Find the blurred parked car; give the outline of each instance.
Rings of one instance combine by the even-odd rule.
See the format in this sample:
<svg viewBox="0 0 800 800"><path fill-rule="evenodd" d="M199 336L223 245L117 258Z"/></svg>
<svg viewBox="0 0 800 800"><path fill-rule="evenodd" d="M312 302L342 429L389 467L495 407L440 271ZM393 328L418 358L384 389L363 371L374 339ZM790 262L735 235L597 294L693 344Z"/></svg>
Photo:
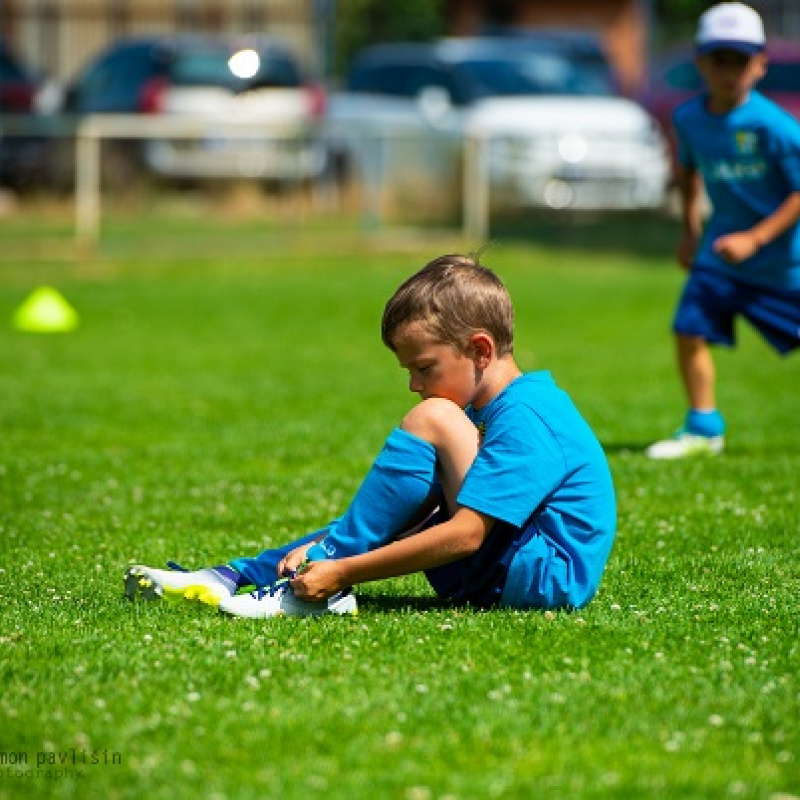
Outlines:
<svg viewBox="0 0 800 800"><path fill-rule="evenodd" d="M39 79L27 68L0 42L0 115L25 115L33 112L35 99L39 86ZM29 181L39 150L39 145L34 136L4 134L2 122L0 122L0 185L19 188Z"/></svg>
<svg viewBox="0 0 800 800"><path fill-rule="evenodd" d="M325 109L325 93L308 79L290 49L277 39L267 37L174 35L121 40L96 57L64 92L52 110L62 114L81 116L89 114L140 114L181 116L208 122L205 137L148 140L140 147L144 165L160 175L184 178L250 177L268 179L302 179L316 176L325 168L325 150L318 131ZM259 132L234 136L214 123L239 122L259 125Z"/></svg>
<svg viewBox="0 0 800 800"><path fill-rule="evenodd" d="M616 90L619 82L600 35L595 31L577 28L541 27L534 28L498 26L493 26L484 31L483 38L500 38L513 42L524 44L529 39L534 47L541 47L549 42L551 47L562 53L574 64L578 64L582 72L588 71L597 75L599 81L606 87Z"/></svg>
<svg viewBox="0 0 800 800"><path fill-rule="evenodd" d="M653 71L653 76L648 89L641 99L643 103L660 122L668 134L674 160L675 149L671 120L672 112L676 107L703 89L702 81L694 62L694 52L688 49L680 49L662 58ZM776 40L768 44L769 65L767 73L757 87L757 89L800 120L800 41L786 41Z"/></svg>
<svg viewBox="0 0 800 800"><path fill-rule="evenodd" d="M394 44L369 47L354 61L344 92L330 97L327 127L333 148L357 161L359 141L365 138L432 137L462 145L468 136L487 141L489 174L496 199L500 187L503 201L550 208L617 209L656 207L662 203L669 168L665 142L657 123L639 104L618 95L610 74L571 56L567 42L553 36L529 36L510 38L449 39L431 44Z"/></svg>

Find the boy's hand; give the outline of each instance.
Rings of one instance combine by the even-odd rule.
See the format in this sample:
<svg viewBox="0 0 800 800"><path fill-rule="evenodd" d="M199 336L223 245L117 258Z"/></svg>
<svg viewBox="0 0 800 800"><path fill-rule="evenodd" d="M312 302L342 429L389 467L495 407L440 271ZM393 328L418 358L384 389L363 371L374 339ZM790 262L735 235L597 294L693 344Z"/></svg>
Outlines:
<svg viewBox="0 0 800 800"><path fill-rule="evenodd" d="M321 560L308 563L290 582L291 589L298 598L309 601L322 601L347 587L348 583L340 561Z"/></svg>
<svg viewBox="0 0 800 800"><path fill-rule="evenodd" d="M715 240L713 247L714 252L721 256L728 263L736 264L749 258L755 254L759 248L760 244L757 238L751 233L746 231L724 235Z"/></svg>
<svg viewBox="0 0 800 800"><path fill-rule="evenodd" d="M294 573L306 559L307 552L313 544L313 542L309 542L298 547L288 553L277 565L277 572L279 576L286 577Z"/></svg>

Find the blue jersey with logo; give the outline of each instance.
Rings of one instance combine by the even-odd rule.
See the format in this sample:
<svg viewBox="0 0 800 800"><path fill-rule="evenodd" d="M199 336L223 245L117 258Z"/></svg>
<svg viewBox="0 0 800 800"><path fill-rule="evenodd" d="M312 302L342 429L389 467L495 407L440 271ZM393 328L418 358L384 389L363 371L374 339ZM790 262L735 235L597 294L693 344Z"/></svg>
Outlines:
<svg viewBox="0 0 800 800"><path fill-rule="evenodd" d="M723 271L745 282L784 288L800 288L800 226L796 225L770 243L759 249L754 256L738 264L730 264L712 251L713 243L720 235L747 230L774 212L792 192L800 191L800 121L754 90L745 102L726 114L716 115L707 111L705 94L694 98L676 108L673 118L677 139L679 161L687 168L697 170L702 176L712 208L695 261L695 266Z"/></svg>
<svg viewBox="0 0 800 800"><path fill-rule="evenodd" d="M502 605L552 607L566 605L581 607L594 597L612 547L616 528L616 499L607 459L595 435L565 392L557 387L549 372L534 372L519 377L481 410L467 408L467 413L482 434L481 446L458 495L458 503L518 528L532 530L533 536L511 560L502 599Z"/></svg>

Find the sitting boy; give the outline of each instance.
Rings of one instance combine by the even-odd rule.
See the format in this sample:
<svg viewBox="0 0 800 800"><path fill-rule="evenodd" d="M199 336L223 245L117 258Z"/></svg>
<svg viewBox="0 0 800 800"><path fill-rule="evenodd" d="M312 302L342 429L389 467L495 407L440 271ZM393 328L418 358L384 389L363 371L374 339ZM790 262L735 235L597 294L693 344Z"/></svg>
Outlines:
<svg viewBox="0 0 800 800"><path fill-rule="evenodd" d="M230 615L257 618L356 612L352 585L423 571L439 598L480 607L581 608L595 596L612 547L616 524L615 494L609 467L598 440L566 394L556 386L548 372L521 373L513 357L513 302L495 273L462 255L443 255L401 284L383 311L382 338L409 375L409 389L422 397L390 435L344 515L321 530L283 547L194 572L132 566L124 576L127 597L199 599ZM238 593L241 588L255 585L256 592Z"/></svg>

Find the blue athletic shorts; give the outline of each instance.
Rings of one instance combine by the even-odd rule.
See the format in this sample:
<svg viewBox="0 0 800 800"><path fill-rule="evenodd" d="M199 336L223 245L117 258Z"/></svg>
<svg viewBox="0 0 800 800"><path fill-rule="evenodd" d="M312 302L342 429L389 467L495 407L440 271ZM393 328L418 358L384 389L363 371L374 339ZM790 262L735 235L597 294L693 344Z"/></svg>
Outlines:
<svg viewBox="0 0 800 800"><path fill-rule="evenodd" d="M720 272L702 269L693 269L683 290L673 322L673 332L680 334L700 337L712 344L734 345L736 340L734 321L738 315L748 320L774 349L783 355L800 346L800 290L783 290L740 282Z"/></svg>
<svg viewBox="0 0 800 800"><path fill-rule="evenodd" d="M428 581L439 597L459 603L468 603L481 609L499 606L512 558L536 534L535 526L531 525L521 530L497 519L480 549L471 556L425 571ZM444 505L425 522L424 529L445 522L449 517Z"/></svg>

